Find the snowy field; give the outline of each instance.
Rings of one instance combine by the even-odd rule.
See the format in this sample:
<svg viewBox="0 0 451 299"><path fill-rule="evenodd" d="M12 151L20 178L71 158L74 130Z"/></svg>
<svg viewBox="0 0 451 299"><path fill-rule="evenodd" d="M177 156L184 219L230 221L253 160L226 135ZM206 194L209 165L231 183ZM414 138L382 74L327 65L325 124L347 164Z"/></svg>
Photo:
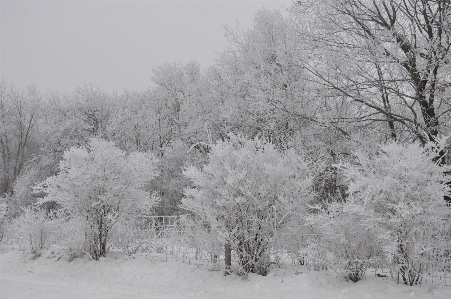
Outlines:
<svg viewBox="0 0 451 299"><path fill-rule="evenodd" d="M76 259L70 262L65 258L46 252L36 260L21 251L0 252L0 299L52 299L71 298L76 299L87 298L94 299L145 298L149 299L160 298L212 298L216 299L229 298L325 298L391 298L424 298L447 299L451 298L451 286L441 286L432 288L428 285L411 287L400 285L390 279L378 278L368 274L365 280L357 283L347 282L328 271L310 271L304 267L292 269L274 269L265 277L251 274L247 281L235 275L224 277L220 271L211 271L208 264L196 264L192 261L170 259L166 262L163 254L142 254L129 257L124 255L115 257L113 253L97 262L84 258Z"/></svg>

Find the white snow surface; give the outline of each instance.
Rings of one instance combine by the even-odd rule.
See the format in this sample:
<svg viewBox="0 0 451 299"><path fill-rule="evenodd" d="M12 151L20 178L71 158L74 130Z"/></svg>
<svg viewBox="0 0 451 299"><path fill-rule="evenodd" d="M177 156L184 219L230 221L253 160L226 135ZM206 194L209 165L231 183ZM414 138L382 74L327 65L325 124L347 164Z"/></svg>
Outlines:
<svg viewBox="0 0 451 299"><path fill-rule="evenodd" d="M224 277L222 271L210 271L208 264L197 264L192 261L171 258L166 262L163 254L138 254L131 257L124 255L110 255L95 262L86 257L69 262L67 258L56 255L48 251L44 252L40 258L32 259L30 254L17 251L0 252L0 299L38 299L69 298L110 299L145 298L149 299L208 298L220 299L225 298L319 298L323 299L332 298L422 298L447 299L451 298L451 286L443 286L432 288L427 285L411 287L397 284L390 279L378 278L368 274L366 280L357 283L347 282L330 271L309 271L304 267L289 269L272 269L268 275L264 277L252 273L246 281L236 275Z"/></svg>

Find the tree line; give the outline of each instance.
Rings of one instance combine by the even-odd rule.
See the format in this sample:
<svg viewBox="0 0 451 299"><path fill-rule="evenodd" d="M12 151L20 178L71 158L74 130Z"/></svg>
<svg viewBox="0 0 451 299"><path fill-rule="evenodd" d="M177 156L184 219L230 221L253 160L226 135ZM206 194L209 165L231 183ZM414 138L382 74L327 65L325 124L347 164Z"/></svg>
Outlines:
<svg viewBox="0 0 451 299"><path fill-rule="evenodd" d="M364 178L391 158L420 163L430 158L443 167L450 161L449 144L440 144L451 129L451 5L448 0L427 1L421 0L331 1L296 1L287 12L262 10L255 13L252 27L247 30L225 28L230 46L219 55L214 65L203 70L197 62L163 64L153 70L152 80L155 86L142 91L106 92L94 84L77 87L71 94L38 91L34 86L22 89L3 81L0 86L0 183L5 219L17 218L24 208L39 201L48 212L60 208L57 200L48 200L49 190L36 191L36 184L61 175L63 162L74 149L90 148L94 139L112 142L118 148L107 151L122 157L138 152L152 155L154 171L142 187L159 198L154 212L160 215L175 215L194 210L201 214L200 201L186 201L198 197L190 188L196 185L206 187L216 181L203 182L196 171L206 171L223 158L236 178L215 182L233 189L231 199L246 198L260 199L273 192L270 187L286 176L305 177L311 180L302 187L287 178L284 187L293 196L306 188L315 192L294 197L309 197L302 207L314 215L316 209L329 211L323 220L333 214L331 208L362 217L362 210L351 205L352 198L364 190L356 187L355 172ZM246 171L262 161L251 162L258 157L267 162L253 172L267 174L266 180L246 178L257 174L234 170L232 165L247 165ZM400 165L401 172L415 171L418 175L412 178L419 186L430 184L430 179L419 174L429 167L411 169L406 165ZM228 236L231 243L249 246L239 253L248 257L250 245L237 237ZM243 258L243 267L250 271L261 267L259 259L253 256L254 263L248 265L249 258ZM233 159L214 148L232 146ZM431 142L437 146L432 151L412 150L411 146L427 149ZM449 194L445 191L434 194L437 203ZM263 213L253 225L262 229L264 217ZM267 241L254 234L253 240L261 246ZM249 240L248 229L242 229L240 237ZM245 227L249 224L234 219L233 224ZM296 171L306 166L309 170L298 175ZM395 196L390 189L383 201ZM267 184L265 190L250 183ZM377 166L368 159L382 159ZM365 202L379 212L379 205ZM399 212L406 207L385 208ZM248 145L247 142L262 142L262 145ZM378 173L388 173L388 169L379 169ZM299 162L298 154L307 159ZM277 200L269 195L266 200ZM251 180L243 183L239 178ZM301 167L290 172L291 167Z"/></svg>

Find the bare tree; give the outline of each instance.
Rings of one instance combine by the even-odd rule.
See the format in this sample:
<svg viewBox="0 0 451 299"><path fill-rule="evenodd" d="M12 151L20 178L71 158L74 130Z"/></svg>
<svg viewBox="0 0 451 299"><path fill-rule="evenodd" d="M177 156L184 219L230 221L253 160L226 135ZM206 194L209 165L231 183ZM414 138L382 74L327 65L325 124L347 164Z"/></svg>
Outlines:
<svg viewBox="0 0 451 299"><path fill-rule="evenodd" d="M12 193L14 181L19 175L23 169L27 154L29 153L29 148L31 136L38 120L39 105L40 97L35 88L30 87L25 91L21 91L13 86L8 86L3 81L0 85L0 146L2 170L2 180L1 184L2 188L2 195Z"/></svg>
<svg viewBox="0 0 451 299"><path fill-rule="evenodd" d="M303 1L294 6L293 11L298 18L300 33L309 46L302 49L310 51L310 55L302 54L305 65L319 85L329 92L328 96L337 98L346 97L348 104L352 103L354 114L344 118L345 121L373 123L384 123L388 126L391 137L398 138L397 134L407 131L412 134L424 144L428 139L433 140L449 125L449 114L451 110L451 101L448 93L451 86L450 58L451 36L451 2L447 0L349 0L337 1L327 0L325 1Z"/></svg>

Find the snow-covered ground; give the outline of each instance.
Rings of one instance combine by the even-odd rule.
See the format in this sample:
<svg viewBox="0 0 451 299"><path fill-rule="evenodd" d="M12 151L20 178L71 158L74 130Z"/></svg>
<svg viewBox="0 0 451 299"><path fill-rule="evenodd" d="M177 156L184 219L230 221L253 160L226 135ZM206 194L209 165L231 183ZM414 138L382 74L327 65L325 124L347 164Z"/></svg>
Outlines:
<svg viewBox="0 0 451 299"><path fill-rule="evenodd" d="M411 287L396 284L393 280L367 275L366 280L357 283L347 282L328 271L309 271L303 267L292 269L274 269L265 277L251 274L246 281L235 275L224 277L220 271L210 271L208 264L196 264L191 261L170 259L166 262L163 254L141 254L130 257L111 255L96 262L84 258L76 259L70 262L65 258L46 252L39 258L31 260L31 256L18 251L0 252L0 299L24 298L22 299L85 298L94 299L101 298L110 299L145 298L149 299L160 298L212 298L216 299L229 298L319 298L323 299L330 298L422 298L447 299L451 298L451 286L431 287L427 285Z"/></svg>

